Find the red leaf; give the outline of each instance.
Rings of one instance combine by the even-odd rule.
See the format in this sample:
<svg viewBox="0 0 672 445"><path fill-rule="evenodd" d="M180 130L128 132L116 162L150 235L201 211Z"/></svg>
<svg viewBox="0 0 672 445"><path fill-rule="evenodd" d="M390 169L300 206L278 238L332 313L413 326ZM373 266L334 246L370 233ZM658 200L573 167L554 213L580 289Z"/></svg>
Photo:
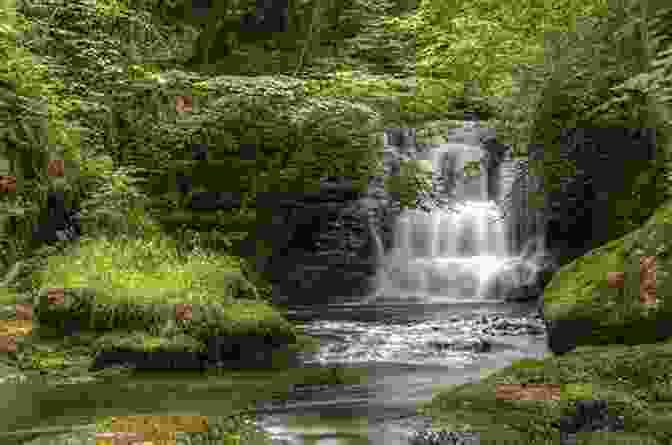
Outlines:
<svg viewBox="0 0 672 445"><path fill-rule="evenodd" d="M49 160L48 169L48 175L51 177L63 177L65 168L64 167L64 160L60 159Z"/></svg>

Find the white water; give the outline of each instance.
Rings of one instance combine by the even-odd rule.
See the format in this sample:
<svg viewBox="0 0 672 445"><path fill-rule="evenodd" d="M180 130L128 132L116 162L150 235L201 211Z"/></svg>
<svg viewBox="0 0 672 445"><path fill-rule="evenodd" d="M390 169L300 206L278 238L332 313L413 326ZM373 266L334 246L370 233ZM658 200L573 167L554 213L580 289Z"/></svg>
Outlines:
<svg viewBox="0 0 672 445"><path fill-rule="evenodd" d="M546 351L542 322L532 320L529 307L501 299L508 284L514 287L534 278L537 269L530 267L508 269L504 286L498 286L495 293L490 292L489 284L512 264L527 265L542 258L543 239L530 243L518 258L508 253L505 241L506 227L494 203L487 201L487 176L482 176L457 182L456 193L463 201L453 213L447 209L437 209L430 213L407 211L399 218L391 251L387 252L373 224L368 224L376 258L380 259L379 288L374 296L364 301L336 303L332 305L295 307L287 314L303 331L320 339L321 347L318 353L304 355L306 366L337 364L366 370L367 385L337 385L299 391L281 406L270 404L260 407L270 414L259 417L259 424L274 436L273 445L408 445L411 432L432 426L426 417L417 415L417 403L430 401L441 387L467 383L522 358L541 358ZM433 150L428 159L436 171L459 172L467 161L479 159L482 153L476 145L446 144ZM519 324L512 315L518 312L526 332L505 328L498 331L489 327ZM477 350L482 340L493 346L489 353ZM465 131L458 131L457 136L468 136Z"/></svg>
<svg viewBox="0 0 672 445"><path fill-rule="evenodd" d="M445 300L479 300L483 298L488 283L495 274L514 259L507 253L505 223L498 208L493 201L488 201L487 185L488 180L485 168L481 164L481 175L469 177L464 175L463 170L468 161L479 161L484 153L479 146L460 143L447 143L434 148L429 155L434 172L455 177L455 194L459 202L453 209L436 209L429 213L416 210L407 210L398 218L393 248L384 257L377 278L377 290L368 301L395 298L437 302Z"/></svg>

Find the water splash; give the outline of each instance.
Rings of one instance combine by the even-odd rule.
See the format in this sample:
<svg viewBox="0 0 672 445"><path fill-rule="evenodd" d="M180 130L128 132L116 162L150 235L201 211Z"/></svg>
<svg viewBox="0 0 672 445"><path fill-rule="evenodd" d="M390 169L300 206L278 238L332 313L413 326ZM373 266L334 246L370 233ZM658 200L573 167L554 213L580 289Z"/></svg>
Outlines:
<svg viewBox="0 0 672 445"><path fill-rule="evenodd" d="M384 256L377 278L376 291L367 301L384 299L392 297L405 300L432 301L476 299L491 298L493 281L504 272L509 272L511 287L533 283L541 265L546 260L543 238L536 238L530 241L520 256L514 257L507 250L505 222L496 204L488 199L488 182L487 171L481 163L480 175L468 176L464 174L464 167L469 163L482 160L484 152L479 146L459 143L447 143L439 146L427 153L434 172L445 178L447 188L452 189L459 203L451 209L438 208L429 213L416 210L407 210L399 217L395 228L393 248Z"/></svg>
<svg viewBox="0 0 672 445"><path fill-rule="evenodd" d="M381 238L372 219L368 219L368 224L369 234L373 242L374 250L374 257L376 264L380 265L384 259L384 246L382 242Z"/></svg>
<svg viewBox="0 0 672 445"><path fill-rule="evenodd" d="M496 273L489 277L483 288L484 295L491 298L495 296L516 299L525 299L535 296L529 294L541 294L539 275L542 271L557 269L557 265L545 248L545 242L544 235L539 235L527 241L520 255L511 259L500 266Z"/></svg>

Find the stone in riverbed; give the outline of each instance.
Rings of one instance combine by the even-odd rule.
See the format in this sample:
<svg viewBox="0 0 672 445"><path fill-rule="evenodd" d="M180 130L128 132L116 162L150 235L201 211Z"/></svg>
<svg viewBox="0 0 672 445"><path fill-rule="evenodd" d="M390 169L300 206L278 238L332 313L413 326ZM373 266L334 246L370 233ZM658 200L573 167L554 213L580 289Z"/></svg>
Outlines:
<svg viewBox="0 0 672 445"><path fill-rule="evenodd" d="M428 430L415 432L409 439L409 443L412 445L477 445L480 443L480 439L477 433L463 432L455 432L443 430L438 431Z"/></svg>
<svg viewBox="0 0 672 445"><path fill-rule="evenodd" d="M479 353L489 352L493 346L488 340L481 338L464 338L449 337L443 338L439 337L433 339L428 342L428 345L433 348L440 351L449 350L467 350Z"/></svg>

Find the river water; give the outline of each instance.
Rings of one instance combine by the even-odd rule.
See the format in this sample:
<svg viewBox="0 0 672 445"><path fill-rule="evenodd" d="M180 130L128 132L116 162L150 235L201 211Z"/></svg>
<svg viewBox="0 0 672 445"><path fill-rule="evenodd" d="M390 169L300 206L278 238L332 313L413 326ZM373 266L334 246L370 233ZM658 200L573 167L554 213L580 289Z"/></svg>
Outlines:
<svg viewBox="0 0 672 445"><path fill-rule="evenodd" d="M520 358L544 356L546 349L542 325L531 305L484 300L463 301L437 303L379 302L375 304L345 303L337 305L288 308L287 315L305 331L320 338L322 345L320 351L302 356L303 366L331 366L338 364L366 369L367 381L361 385L323 387L318 386L296 389L286 402L257 401L258 425L272 435L274 445L388 445L407 444L410 433L428 425L428 419L416 416L417 405L432 398L442 385L460 384L479 378L484 370L503 367ZM149 414L164 415L169 414L221 416L241 408L235 401L245 385L255 385L254 380L224 382L220 379L193 374L177 375L172 372L164 377L147 375L108 383L82 383L56 387L34 384L26 385L0 384L0 397L4 402L0 419L0 432L39 428L91 424L97 417ZM10 444L9 436L2 436L0 442ZM481 346L487 341L492 347L487 351Z"/></svg>
<svg viewBox="0 0 672 445"><path fill-rule="evenodd" d="M394 302L370 304L351 303L323 306L295 307L288 310L288 317L299 324L307 332L320 338L322 346L319 352L304 357L306 366L340 365L366 368L368 379L367 385L346 387L316 388L298 393L285 403L260 404L259 424L272 434L276 444L309 445L409 445L409 435L428 426L429 419L416 415L417 404L431 400L441 386L459 384L479 379L483 371L508 366L512 361L528 357L541 358L547 352L542 324L533 305L474 299L427 303ZM492 346L487 352L481 345L484 341Z"/></svg>

